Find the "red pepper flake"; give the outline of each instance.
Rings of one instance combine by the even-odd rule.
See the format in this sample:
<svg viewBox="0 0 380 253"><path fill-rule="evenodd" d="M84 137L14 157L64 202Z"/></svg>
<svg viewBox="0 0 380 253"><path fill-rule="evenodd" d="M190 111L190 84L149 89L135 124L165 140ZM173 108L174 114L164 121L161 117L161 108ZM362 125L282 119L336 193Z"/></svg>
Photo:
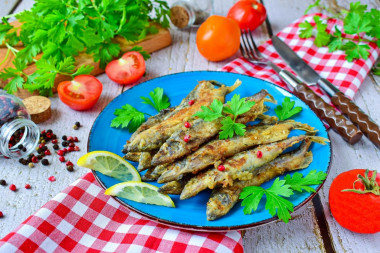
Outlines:
<svg viewBox="0 0 380 253"><path fill-rule="evenodd" d="M15 185L13 184L12 183L9 187L10 190L12 191L16 191L17 189Z"/></svg>
<svg viewBox="0 0 380 253"><path fill-rule="evenodd" d="M31 187L31 185L30 184L26 184L25 187L25 189L30 189Z"/></svg>
<svg viewBox="0 0 380 253"><path fill-rule="evenodd" d="M0 211L0 218L4 217L3 213Z"/></svg>
<svg viewBox="0 0 380 253"><path fill-rule="evenodd" d="M186 143L189 142L191 136L189 135L185 135L183 139Z"/></svg>
<svg viewBox="0 0 380 253"><path fill-rule="evenodd" d="M218 168L219 171L224 171L225 170L225 166L223 165L219 165Z"/></svg>
<svg viewBox="0 0 380 253"><path fill-rule="evenodd" d="M47 179L52 182L56 181L56 178L53 176L51 176Z"/></svg>
<svg viewBox="0 0 380 253"><path fill-rule="evenodd" d="M44 153L46 155L51 155L51 154L50 150L45 150Z"/></svg>
<svg viewBox="0 0 380 253"><path fill-rule="evenodd" d="M256 153L257 157L258 158L262 158L263 154L262 151L258 150L260 151L257 151L257 155Z"/></svg>
<svg viewBox="0 0 380 253"><path fill-rule="evenodd" d="M190 128L191 126L192 125L188 122L185 122L184 126L187 128Z"/></svg>
<svg viewBox="0 0 380 253"><path fill-rule="evenodd" d="M194 104L195 102L195 100L190 100L188 103L190 106Z"/></svg>
<svg viewBox="0 0 380 253"><path fill-rule="evenodd" d="M65 162L65 157L64 156L60 156L59 159L61 162Z"/></svg>

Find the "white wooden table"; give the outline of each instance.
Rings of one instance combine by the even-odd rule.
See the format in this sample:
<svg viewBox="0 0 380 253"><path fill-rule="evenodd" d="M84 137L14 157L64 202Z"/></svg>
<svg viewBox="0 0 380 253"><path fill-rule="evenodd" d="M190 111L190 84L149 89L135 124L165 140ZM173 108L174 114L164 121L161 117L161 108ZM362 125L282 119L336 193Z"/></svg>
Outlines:
<svg viewBox="0 0 380 253"><path fill-rule="evenodd" d="M293 219L287 224L280 222L275 222L259 227L247 230L243 240L246 252L332 252L379 252L380 246L380 234L359 234L353 233L343 228L335 221L330 212L328 202L328 193L331 182L339 173L356 168L367 168L380 170L380 150L376 149L372 143L365 138L352 147L345 142L334 132L330 130L333 152L331 170L326 182L319 193L320 200L311 201L302 208L292 214ZM5 215L0 221L0 239L17 227L20 223L37 210L46 202L82 175L88 172L88 170L76 167L75 172L69 173L63 164L56 159L52 159L52 164L46 167L39 165L31 169L21 165L16 161L0 158L0 179L5 179L9 183L16 184L19 190L15 193L4 187L0 186L0 209ZM80 139L79 147L82 151L71 153L67 158L74 162L85 153L88 135L93 122L99 113L111 100L122 92L123 88L109 80L106 75L97 76L104 86L102 95L96 106L89 111L83 112L74 111L62 104L56 95L51 99L53 112L51 119L44 123L39 125L41 129L52 129L60 136L65 134L76 136ZM172 29L173 45L158 52L152 54L151 59L147 61L147 74L141 81L172 73L195 70L217 70L232 59L217 63L209 62L198 53L195 41L196 29L186 30ZM261 43L293 21L302 16L304 11L313 0L264 0L268 15L269 22L260 27L255 33L255 39ZM354 99L356 103L376 121L380 122L380 79L369 74ZM30 8L33 4L33 0L0 0L0 16L8 15L11 10L15 13ZM224 15L235 0L215 0L214 8L215 14ZM335 9L338 5L349 7L349 1L344 0L332 1L322 0ZM364 0L371 8L380 8L379 0ZM80 121L84 126L76 131L71 128L75 121ZM48 177L53 175L57 178L57 182L48 182ZM29 190L23 188L26 183L33 187ZM315 205L319 202L321 206Z"/></svg>

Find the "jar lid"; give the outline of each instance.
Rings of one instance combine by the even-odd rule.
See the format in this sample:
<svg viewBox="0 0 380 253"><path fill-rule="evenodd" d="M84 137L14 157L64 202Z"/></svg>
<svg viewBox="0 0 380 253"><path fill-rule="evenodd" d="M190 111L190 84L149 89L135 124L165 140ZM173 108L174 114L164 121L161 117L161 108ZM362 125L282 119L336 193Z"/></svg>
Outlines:
<svg viewBox="0 0 380 253"><path fill-rule="evenodd" d="M181 6L174 6L170 9L171 11L170 19L175 26L179 28L183 28L187 26L189 24L190 16L186 8L185 8Z"/></svg>

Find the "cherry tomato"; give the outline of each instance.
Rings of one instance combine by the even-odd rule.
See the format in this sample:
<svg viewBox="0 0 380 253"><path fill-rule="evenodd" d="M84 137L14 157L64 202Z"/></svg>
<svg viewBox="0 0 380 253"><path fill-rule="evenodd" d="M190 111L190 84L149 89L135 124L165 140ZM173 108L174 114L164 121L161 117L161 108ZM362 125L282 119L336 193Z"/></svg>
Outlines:
<svg viewBox="0 0 380 253"><path fill-rule="evenodd" d="M354 189L363 191L365 189L364 184L360 181L355 182L358 178L358 174L365 176L365 169L356 169L341 173L332 182L329 192L329 201L331 213L340 225L354 232L361 233L373 233L380 232L380 195L376 195L373 193L359 193L348 191L341 191L348 189ZM373 183L377 188L377 192L380 193L379 184L380 186L380 173L377 173L377 176ZM372 175L372 171L368 173L368 178L371 179Z"/></svg>
<svg viewBox="0 0 380 253"><path fill-rule="evenodd" d="M202 56L211 61L220 61L228 58L235 54L238 51L240 43L240 30L238 25L236 21L222 16L213 15L208 18L198 29L196 37L196 41L197 47Z"/></svg>
<svg viewBox="0 0 380 253"><path fill-rule="evenodd" d="M146 68L145 62L143 56L138 52L132 51L126 53L119 59L111 61L106 67L105 71L108 77L113 81L119 84L126 85L131 84L135 82L141 78L145 72Z"/></svg>
<svg viewBox="0 0 380 253"><path fill-rule="evenodd" d="M260 3L254 0L242 0L235 3L228 12L227 17L231 18L237 21L239 25L240 29L247 29L254 30L264 22L266 18L266 10L264 6Z"/></svg>
<svg viewBox="0 0 380 253"><path fill-rule="evenodd" d="M89 75L80 75L75 77L73 81L66 81L59 83L58 88L57 87L59 97L62 102L67 105L72 109L80 111L89 109L95 105L99 98L101 94L102 90L102 83L98 79L93 76Z"/></svg>

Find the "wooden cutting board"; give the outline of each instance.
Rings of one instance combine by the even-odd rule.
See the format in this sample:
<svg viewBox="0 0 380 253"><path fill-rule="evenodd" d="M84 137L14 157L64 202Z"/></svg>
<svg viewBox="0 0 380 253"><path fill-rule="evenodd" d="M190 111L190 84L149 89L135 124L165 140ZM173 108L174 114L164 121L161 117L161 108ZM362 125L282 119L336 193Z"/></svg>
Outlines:
<svg viewBox="0 0 380 253"><path fill-rule="evenodd" d="M136 43L127 42L124 38L120 37L115 37L113 41L120 44L121 48L121 52L125 52L129 50L135 46L141 46L146 52L151 53L158 50L169 46L172 42L171 36L169 30L158 26L158 33L149 35L144 39ZM76 63L78 67L82 65L90 65L94 66L94 70L90 73L94 76L104 73L104 70L100 68L98 62L93 62L93 58L89 55L84 53L80 53L79 55L75 57ZM2 72L4 68L13 67L12 61L14 60L14 55L10 53L7 60L0 67L0 72ZM19 97L24 98L31 96L33 94L23 89L19 89L15 95ZM0 62L6 57L7 49L4 45L0 45ZM55 81L55 86L62 81L71 79L68 76L58 75ZM33 73L36 69L35 64L30 64L24 72L27 74ZM8 83L0 79L0 87L3 88ZM19 26L20 24L18 21L11 23L12 25ZM19 50L23 48L21 45L14 47ZM37 58L41 57L41 55L38 55ZM39 93L35 92L34 95Z"/></svg>

